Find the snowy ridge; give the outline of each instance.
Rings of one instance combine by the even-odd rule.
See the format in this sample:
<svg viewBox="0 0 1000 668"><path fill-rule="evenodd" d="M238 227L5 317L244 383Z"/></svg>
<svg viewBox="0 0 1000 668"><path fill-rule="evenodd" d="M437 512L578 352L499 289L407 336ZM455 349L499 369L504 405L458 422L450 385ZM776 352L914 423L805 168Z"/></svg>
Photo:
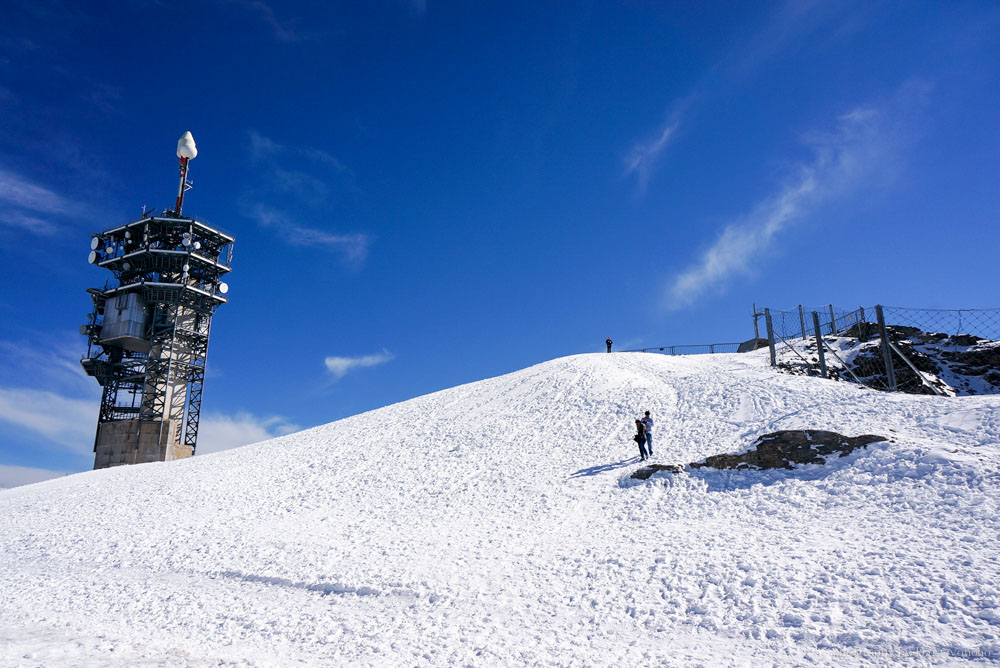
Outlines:
<svg viewBox="0 0 1000 668"><path fill-rule="evenodd" d="M433 394L253 446L178 462L96 471L0 493L0 665L329 665L742 664L772 662L827 665L952 663L960 653L1000 661L1000 604L995 565L1000 558L1000 396L945 398L878 393L850 384L782 374L770 369L762 351L753 354L673 357L647 354L577 355ZM819 428L847 434L880 433L895 438L829 463L787 471L691 471L628 481L637 464L631 421L648 408L655 418L654 461L679 464L747 447L758 434L779 429Z"/></svg>

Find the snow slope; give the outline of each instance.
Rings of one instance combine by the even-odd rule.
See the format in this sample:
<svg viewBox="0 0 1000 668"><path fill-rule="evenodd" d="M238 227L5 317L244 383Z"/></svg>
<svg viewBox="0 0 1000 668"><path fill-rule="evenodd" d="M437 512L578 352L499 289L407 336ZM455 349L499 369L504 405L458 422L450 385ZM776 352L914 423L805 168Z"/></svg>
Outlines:
<svg viewBox="0 0 1000 668"><path fill-rule="evenodd" d="M572 665L957 664L1000 661L1000 518L1000 396L947 398L879 393L851 385L771 371L763 353L672 357L646 354L578 355L415 399L264 443L182 461L98 471L0 492L0 666ZM747 447L757 434L788 428L830 429L849 435L875 433L894 438L831 463L788 471L659 473L644 483L627 478L637 467L631 421L647 408L656 420L654 461L679 464Z"/></svg>

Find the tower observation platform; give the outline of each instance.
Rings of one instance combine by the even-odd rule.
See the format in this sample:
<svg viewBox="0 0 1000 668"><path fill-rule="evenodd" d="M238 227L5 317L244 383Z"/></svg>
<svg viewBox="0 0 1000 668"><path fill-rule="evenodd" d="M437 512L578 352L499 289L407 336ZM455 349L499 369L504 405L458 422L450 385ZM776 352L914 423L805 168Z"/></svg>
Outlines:
<svg viewBox="0 0 1000 668"><path fill-rule="evenodd" d="M139 219L92 235L89 263L112 273L104 287L89 289L94 309L80 330L88 339L88 352L80 362L87 374L95 377L103 389L95 438L95 468L179 459L194 455L197 442L211 322L216 309L227 302L228 285L221 279L231 271L234 237L207 222L182 214L183 195L190 186L186 180L187 162L197 154L189 132L180 141L177 154L181 159L181 182L175 209L156 214L145 213Z"/></svg>

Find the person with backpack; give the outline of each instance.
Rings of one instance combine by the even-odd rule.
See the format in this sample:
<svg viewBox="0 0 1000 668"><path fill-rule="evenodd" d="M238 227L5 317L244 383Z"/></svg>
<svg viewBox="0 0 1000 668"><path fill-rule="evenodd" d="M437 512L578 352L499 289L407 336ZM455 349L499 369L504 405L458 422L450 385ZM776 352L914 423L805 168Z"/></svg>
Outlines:
<svg viewBox="0 0 1000 668"><path fill-rule="evenodd" d="M646 435L644 426L641 420L637 419L635 421L637 432L633 437L633 439L638 445L640 456L640 461L645 461L647 458L647 454L644 446L646 439Z"/></svg>
<svg viewBox="0 0 1000 668"><path fill-rule="evenodd" d="M607 352L610 353L612 348L612 342L613 344L611 337L609 336L606 340Z"/></svg>
<svg viewBox="0 0 1000 668"><path fill-rule="evenodd" d="M650 411L646 410L644 416L641 420L644 427L644 431L646 440L646 448L650 457L653 455L652 444L652 436L651 434L653 426L653 421L650 415Z"/></svg>

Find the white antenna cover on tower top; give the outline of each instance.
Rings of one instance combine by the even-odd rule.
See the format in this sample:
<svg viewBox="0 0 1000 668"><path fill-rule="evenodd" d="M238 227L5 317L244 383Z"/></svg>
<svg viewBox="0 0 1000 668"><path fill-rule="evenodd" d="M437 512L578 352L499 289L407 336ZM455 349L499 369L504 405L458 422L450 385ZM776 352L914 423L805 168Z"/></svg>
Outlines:
<svg viewBox="0 0 1000 668"><path fill-rule="evenodd" d="M180 158L194 159L197 155L197 148L191 132L187 131L182 136L178 142L176 155Z"/></svg>

